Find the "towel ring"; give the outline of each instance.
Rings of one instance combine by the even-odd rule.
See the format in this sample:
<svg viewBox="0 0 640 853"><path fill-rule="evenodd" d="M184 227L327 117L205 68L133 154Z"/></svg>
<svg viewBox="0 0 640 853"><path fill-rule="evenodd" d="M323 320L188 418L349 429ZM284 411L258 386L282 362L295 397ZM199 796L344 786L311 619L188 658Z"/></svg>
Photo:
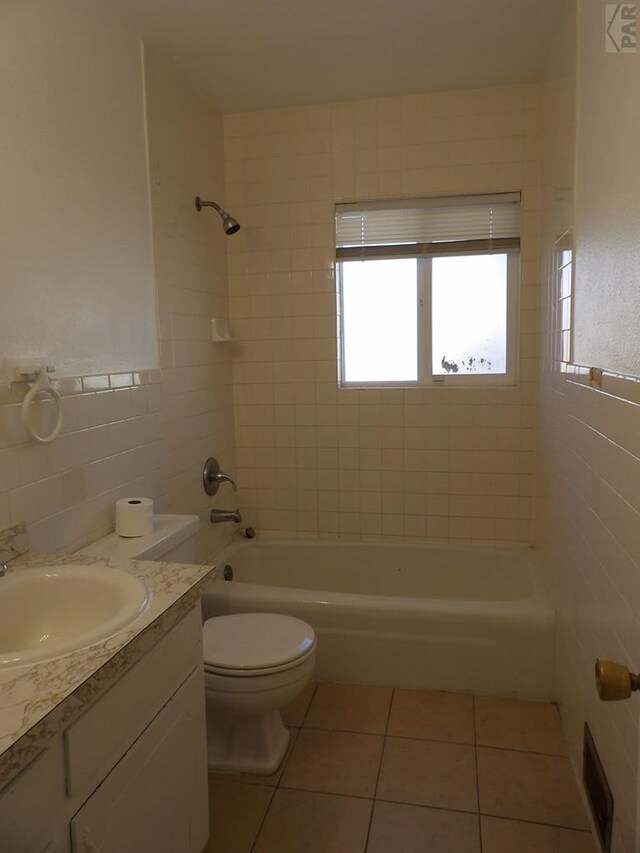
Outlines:
<svg viewBox="0 0 640 853"><path fill-rule="evenodd" d="M35 379L34 383L24 398L21 409L22 422L27 432L32 439L41 444L47 444L53 441L58 437L63 425L62 399L60 393L51 386L46 367L44 367L35 371ZM56 406L56 422L52 432L45 436L36 433L31 423L31 404L40 392L50 395Z"/></svg>

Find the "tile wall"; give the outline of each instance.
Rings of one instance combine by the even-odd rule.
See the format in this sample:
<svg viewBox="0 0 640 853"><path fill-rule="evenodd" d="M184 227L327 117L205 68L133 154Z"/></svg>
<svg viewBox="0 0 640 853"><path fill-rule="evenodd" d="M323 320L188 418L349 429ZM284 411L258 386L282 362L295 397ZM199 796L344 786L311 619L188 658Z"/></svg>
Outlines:
<svg viewBox="0 0 640 853"><path fill-rule="evenodd" d="M20 417L21 401L26 391L18 386L4 390L0 403L0 529L19 522L26 522L31 548L45 550L76 549L113 529L113 502L120 497L133 494L149 495L163 505L164 487L162 468L163 449L160 434L161 385L159 371L140 372L65 379L53 383L63 395L64 429L58 439L46 446L29 441Z"/></svg>
<svg viewBox="0 0 640 853"><path fill-rule="evenodd" d="M627 702L601 703L596 695L593 672L596 657L610 658L637 669L640 644L640 626L637 616L640 605L640 408L637 381L604 376L602 391L588 385L583 372L567 363L571 355L567 340L570 315L566 308L571 269L567 265L572 233L575 132L575 72L576 38L575 3L571 3L554 52L544 91L544 125L542 208L542 244L540 432L537 486L536 545L543 568L556 595L558 611L558 696L576 775L581 778L583 725L589 722L615 799L613 845L615 853L636 851L637 816L638 708L636 697ZM580 258L578 254L575 275L576 290L580 283Z"/></svg>
<svg viewBox="0 0 640 853"><path fill-rule="evenodd" d="M32 548L73 550L113 530L113 503L120 496L139 494L155 498L157 511L200 514L202 526L198 547L200 561L208 561L213 550L235 533L233 524L212 528L207 515L213 505L236 507L234 493L221 491L216 499L208 498L203 491L201 473L206 456L217 455L223 465L234 471L234 440L231 356L229 349L210 342L210 316L228 316L225 239L216 214L198 214L192 204L196 193L223 201L222 120L207 103L176 81L148 54L145 59L147 121L152 221L160 346L160 370L61 379L57 384L64 397L65 428L61 437L46 447L29 441L20 421L20 403L25 389L3 390L0 399L0 528L22 521L26 522Z"/></svg>
<svg viewBox="0 0 640 853"><path fill-rule="evenodd" d="M211 343L211 317L229 317L226 252L229 237L224 234L218 214L209 208L198 213L193 205L196 194L224 205L224 168L222 148L222 119L208 103L170 75L148 51L145 57L145 74L154 255L157 289L162 387L161 433L166 454L166 508L172 512L199 514L202 520L197 553L200 561L208 561L213 551L238 530L232 523L211 527L208 513L213 506L236 509L236 496L229 486L222 486L216 498L207 497L202 486L202 468L207 457L216 455L225 471L235 473L233 395L230 345Z"/></svg>
<svg viewBox="0 0 640 853"><path fill-rule="evenodd" d="M232 330L235 336L234 375L237 448L243 511L259 529L304 536L409 539L427 538L527 543L531 541L537 366L539 88L532 85L412 96L231 115L224 117L227 205L244 227L228 246ZM356 200L519 190L523 191L520 381L515 389L337 390L335 309L333 203Z"/></svg>

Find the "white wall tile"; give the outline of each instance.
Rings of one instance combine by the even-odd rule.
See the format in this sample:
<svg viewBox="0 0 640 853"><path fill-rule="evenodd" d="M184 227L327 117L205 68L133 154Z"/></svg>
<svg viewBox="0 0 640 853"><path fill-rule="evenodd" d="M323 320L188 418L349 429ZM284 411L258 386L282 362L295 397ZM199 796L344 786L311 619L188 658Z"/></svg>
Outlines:
<svg viewBox="0 0 640 853"><path fill-rule="evenodd" d="M510 475L514 495L519 493L521 475L533 481L535 421L531 414L536 385L538 170L525 185L525 165L538 151L530 142L540 130L534 85L336 104L312 109L316 130L293 141L283 129L274 140L274 125L298 121L298 109L225 117L226 192L243 224L243 240L228 244L232 328L241 344L233 359L239 467L247 475L256 459L296 444L295 464L300 473L316 465L319 515L308 515L308 479L298 478L292 493L297 516L271 512L271 490L256 479L246 514L256 525L287 523L287 529L326 535L457 538L526 542L531 540L531 500L516 504L498 500ZM531 296L523 298L521 391L350 391L337 389L333 218L335 201L408 195L487 191L523 189L524 204L523 267ZM475 500L464 503L464 517L478 523L446 525L452 507L443 501L422 523L417 512L406 524L399 518L415 495L416 481L402 477L419 472L428 489L449 494L448 472L462 472L468 482L475 471L486 479ZM385 505L378 510L364 499L371 485L358 483L358 476L370 472L384 478ZM355 485L341 480L336 490L326 480L329 464L355 476ZM343 517L337 521L325 501L334 490ZM289 223L287 228L274 228L275 219ZM389 482L399 473L395 492ZM316 154L331 149L331 157Z"/></svg>
<svg viewBox="0 0 640 853"><path fill-rule="evenodd" d="M542 209L541 224L541 292L539 430L536 513L536 548L557 602L558 616L557 684L562 716L577 777L581 779L583 725L589 723L615 799L613 842L614 853L630 853L637 848L636 786L638 745L638 716L632 703L601 703L594 688L593 668L596 657L610 658L637 668L640 643L640 537L640 410L636 403L571 382L571 375L560 371L562 324L558 322L563 282L558 270L562 262L556 242L572 225L575 136L575 4L570 3L558 36L543 89Z"/></svg>
<svg viewBox="0 0 640 853"><path fill-rule="evenodd" d="M202 468L208 455L217 456L225 470L236 475L231 352L228 345L212 344L210 337L210 317L228 317L227 248L243 237L248 224L237 211L243 230L230 238L225 236L215 211L206 210L199 214L191 207L196 193L225 205L224 195L222 121L209 104L173 78L153 57L146 55L147 102L151 172L151 197L155 262L158 284L159 327L163 357L163 383L134 389L121 405L144 430L146 443L136 462L142 476L162 468L166 476L165 500L168 511L199 514L202 526L198 544L199 559L209 559L213 550L235 533L233 525L210 526L208 515L212 506L235 508L235 494L223 486L216 498L207 497L202 486ZM175 134L176 128L191 128L192 132ZM132 444L142 436L129 435Z"/></svg>

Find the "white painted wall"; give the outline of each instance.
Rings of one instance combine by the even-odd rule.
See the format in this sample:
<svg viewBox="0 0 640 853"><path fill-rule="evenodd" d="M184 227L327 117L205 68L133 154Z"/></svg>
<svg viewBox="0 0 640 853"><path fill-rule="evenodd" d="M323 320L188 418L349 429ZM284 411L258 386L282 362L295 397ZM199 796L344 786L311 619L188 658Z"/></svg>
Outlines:
<svg viewBox="0 0 640 853"><path fill-rule="evenodd" d="M4 0L1 13L2 43L0 62L0 357L45 356L57 366L59 375L93 374L157 366L157 346L143 101L143 76L139 42L135 35L120 28L113 15L96 0Z"/></svg>
<svg viewBox="0 0 640 853"><path fill-rule="evenodd" d="M578 85L577 107L576 224L577 255L574 353L576 362L635 375L640 374L640 336L638 332L640 317L640 242L638 238L638 221L640 213L640 173L637 162L637 149L640 136L640 112L637 99L640 88L640 52L619 54L605 52L605 3L592 1L580 3L577 63Z"/></svg>

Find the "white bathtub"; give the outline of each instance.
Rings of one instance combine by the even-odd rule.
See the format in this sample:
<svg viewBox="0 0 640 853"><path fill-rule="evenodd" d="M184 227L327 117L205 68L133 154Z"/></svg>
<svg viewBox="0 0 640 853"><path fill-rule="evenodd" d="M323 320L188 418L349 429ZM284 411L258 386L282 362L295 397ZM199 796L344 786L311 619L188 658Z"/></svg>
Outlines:
<svg viewBox="0 0 640 853"><path fill-rule="evenodd" d="M319 679L529 697L548 700L553 698L555 612L538 574L533 550L428 544L416 545L298 540L258 540L237 542L216 556L219 578L209 584L203 596L204 617L234 612L271 611L295 615L311 623L318 636L317 675ZM233 581L221 580L225 565L233 567Z"/></svg>

